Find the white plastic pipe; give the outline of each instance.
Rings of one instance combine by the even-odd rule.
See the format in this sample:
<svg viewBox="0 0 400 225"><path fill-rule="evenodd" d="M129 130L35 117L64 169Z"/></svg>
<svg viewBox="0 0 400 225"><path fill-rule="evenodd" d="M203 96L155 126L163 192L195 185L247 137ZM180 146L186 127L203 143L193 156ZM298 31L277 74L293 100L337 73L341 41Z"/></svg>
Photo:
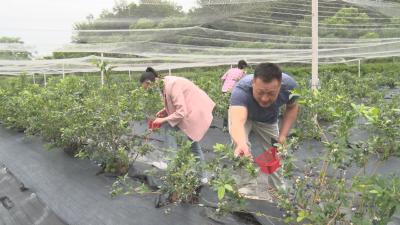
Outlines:
<svg viewBox="0 0 400 225"><path fill-rule="evenodd" d="M104 72L102 68L101 71L101 85L104 86ZM101 53L101 67L103 64L103 53Z"/></svg>
<svg viewBox="0 0 400 225"><path fill-rule="evenodd" d="M64 63L63 61L62 68L62 77L64 80L65 76L65 70Z"/></svg>
<svg viewBox="0 0 400 225"><path fill-rule="evenodd" d="M312 0L312 79L311 86L312 90L316 90L318 86L319 81L318 78L318 0Z"/></svg>
<svg viewBox="0 0 400 225"><path fill-rule="evenodd" d="M47 87L46 74L47 73L43 73L44 81L44 86Z"/></svg>

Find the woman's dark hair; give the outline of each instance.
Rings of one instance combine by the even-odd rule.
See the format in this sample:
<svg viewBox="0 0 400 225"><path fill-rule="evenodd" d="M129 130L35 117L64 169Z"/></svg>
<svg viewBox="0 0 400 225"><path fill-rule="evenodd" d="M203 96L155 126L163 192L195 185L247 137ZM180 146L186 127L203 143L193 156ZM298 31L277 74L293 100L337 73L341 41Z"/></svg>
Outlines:
<svg viewBox="0 0 400 225"><path fill-rule="evenodd" d="M144 73L143 72L140 78L140 83L145 83L143 82L149 81L154 82L155 80L155 78L159 77L158 73L151 67L150 67L146 68L146 69Z"/></svg>
<svg viewBox="0 0 400 225"><path fill-rule="evenodd" d="M276 64L270 63L262 63L258 65L255 67L254 78L258 78L265 82L269 83L270 82L275 79L281 82L282 78L282 74L281 70Z"/></svg>
<svg viewBox="0 0 400 225"><path fill-rule="evenodd" d="M243 68L248 67L248 65L245 60L240 60L238 63L238 68L241 69L245 69Z"/></svg>

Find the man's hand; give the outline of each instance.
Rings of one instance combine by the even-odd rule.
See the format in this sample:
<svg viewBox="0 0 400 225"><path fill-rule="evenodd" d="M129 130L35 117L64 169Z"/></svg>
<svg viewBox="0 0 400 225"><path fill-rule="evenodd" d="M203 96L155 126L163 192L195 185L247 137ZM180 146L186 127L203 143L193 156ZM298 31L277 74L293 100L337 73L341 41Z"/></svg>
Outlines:
<svg viewBox="0 0 400 225"><path fill-rule="evenodd" d="M156 113L156 117L160 118L164 118L168 116L167 112L166 112L165 108Z"/></svg>
<svg viewBox="0 0 400 225"><path fill-rule="evenodd" d="M277 138L279 139L277 140L279 144L284 145L286 144L286 136L281 135Z"/></svg>
<svg viewBox="0 0 400 225"><path fill-rule="evenodd" d="M253 159L253 155L252 157L251 151L248 146L247 144L243 144L241 145L237 145L234 151L234 155L237 157L249 157L252 161Z"/></svg>
<svg viewBox="0 0 400 225"><path fill-rule="evenodd" d="M234 143L236 147L235 146L234 154L236 157L240 157L244 156L249 158L252 159L252 155L250 150L247 144L247 135L245 129L245 125L247 118L247 108L243 106L230 106L229 111L229 116L228 120L232 123L230 124L229 125L229 132Z"/></svg>

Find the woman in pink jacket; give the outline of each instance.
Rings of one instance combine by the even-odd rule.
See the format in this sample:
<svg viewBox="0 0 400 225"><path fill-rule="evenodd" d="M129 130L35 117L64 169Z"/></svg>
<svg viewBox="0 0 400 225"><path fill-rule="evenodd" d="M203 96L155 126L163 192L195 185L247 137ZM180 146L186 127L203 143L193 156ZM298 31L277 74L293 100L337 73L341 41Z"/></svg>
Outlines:
<svg viewBox="0 0 400 225"><path fill-rule="evenodd" d="M156 118L153 123L155 125L160 125L167 123L173 127L178 127L182 132L186 134L189 139L192 143L191 147L193 153L199 157L201 161L204 161L204 155L198 142L201 140L209 128L213 119L212 112L215 104L207 94L192 82L186 78L173 76L166 76L163 78L163 84L161 89L165 107L156 114ZM150 86L158 79L160 79L158 73L153 68L149 67L145 71L140 78L140 82L144 88L148 88Z"/></svg>
<svg viewBox="0 0 400 225"><path fill-rule="evenodd" d="M230 92L238 81L246 74L245 70L244 70L248 65L245 60L240 60L238 63L237 68L232 68L227 71L221 78L222 81L224 81L222 88L222 92L225 93Z"/></svg>
<svg viewBox="0 0 400 225"><path fill-rule="evenodd" d="M238 63L237 68L232 68L227 71L221 78L223 82L222 89L222 93L230 95L231 91L239 80L246 75L246 73L245 68L249 66L248 65L245 60L240 60ZM227 128L228 125L227 112L223 119L223 128Z"/></svg>

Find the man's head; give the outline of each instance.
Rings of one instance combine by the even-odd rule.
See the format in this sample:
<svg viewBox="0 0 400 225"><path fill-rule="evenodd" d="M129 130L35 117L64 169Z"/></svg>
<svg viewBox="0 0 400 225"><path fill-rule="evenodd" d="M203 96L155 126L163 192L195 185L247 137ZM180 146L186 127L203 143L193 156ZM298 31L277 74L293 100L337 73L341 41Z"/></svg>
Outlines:
<svg viewBox="0 0 400 225"><path fill-rule="evenodd" d="M253 83L252 82L253 96L254 98L261 107L266 107L270 106L274 102L275 102L279 94L281 86L282 74L280 68L276 65L272 63L260 63L255 69Z"/></svg>

